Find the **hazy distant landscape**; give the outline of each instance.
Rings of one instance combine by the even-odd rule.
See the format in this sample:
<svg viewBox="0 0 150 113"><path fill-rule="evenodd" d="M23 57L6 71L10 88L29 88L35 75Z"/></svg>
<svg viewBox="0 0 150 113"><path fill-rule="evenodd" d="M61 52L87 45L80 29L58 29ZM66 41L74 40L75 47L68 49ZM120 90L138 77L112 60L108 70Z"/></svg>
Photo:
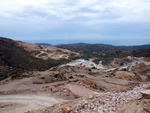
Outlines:
<svg viewBox="0 0 150 113"><path fill-rule="evenodd" d="M66 0L0 0L1 7L0 8L0 113L150 113L150 6L150 1L146 0L76 0L74 1Z"/></svg>

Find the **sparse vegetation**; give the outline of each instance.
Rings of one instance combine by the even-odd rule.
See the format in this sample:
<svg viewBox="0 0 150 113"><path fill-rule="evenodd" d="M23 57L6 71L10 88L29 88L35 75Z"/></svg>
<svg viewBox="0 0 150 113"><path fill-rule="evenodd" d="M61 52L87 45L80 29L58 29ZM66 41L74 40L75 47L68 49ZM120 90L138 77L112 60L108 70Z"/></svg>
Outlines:
<svg viewBox="0 0 150 113"><path fill-rule="evenodd" d="M12 75L11 78L13 80L18 78L22 75L20 74L14 74L16 75Z"/></svg>
<svg viewBox="0 0 150 113"><path fill-rule="evenodd" d="M140 57L150 57L150 49L146 49L138 50L141 48L150 48L149 45L141 46L133 46L129 47L125 46L115 46L103 44L84 44L80 43L78 44L69 44L58 46L58 47L70 50L76 52L78 52L83 55L79 58L82 58L88 60L90 58L97 58L93 61L97 64L100 62L98 61L102 61L103 66L104 65L108 65L114 58L121 58L129 56ZM130 51L133 50L135 51Z"/></svg>

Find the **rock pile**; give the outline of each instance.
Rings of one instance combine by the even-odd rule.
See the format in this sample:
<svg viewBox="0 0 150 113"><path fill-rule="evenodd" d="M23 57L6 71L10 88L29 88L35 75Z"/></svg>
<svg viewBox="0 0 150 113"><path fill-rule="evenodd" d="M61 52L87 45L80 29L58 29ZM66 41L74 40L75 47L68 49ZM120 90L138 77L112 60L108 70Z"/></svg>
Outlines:
<svg viewBox="0 0 150 113"><path fill-rule="evenodd" d="M126 103L133 99L135 99L139 97L140 91L150 85L149 83L148 85L144 85L136 87L133 89L126 92L121 92L113 93L111 92L103 93L91 96L87 99L82 99L84 100L80 101L74 105L72 107L72 111L69 113L114 113Z"/></svg>

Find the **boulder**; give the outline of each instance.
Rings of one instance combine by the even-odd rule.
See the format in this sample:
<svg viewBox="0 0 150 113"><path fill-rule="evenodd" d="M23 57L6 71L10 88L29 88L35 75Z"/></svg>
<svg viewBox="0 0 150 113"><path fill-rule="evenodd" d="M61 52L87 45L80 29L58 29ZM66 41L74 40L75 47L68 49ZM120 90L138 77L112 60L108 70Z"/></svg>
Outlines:
<svg viewBox="0 0 150 113"><path fill-rule="evenodd" d="M64 113L70 113L72 110L71 106L66 107L64 109Z"/></svg>
<svg viewBox="0 0 150 113"><path fill-rule="evenodd" d="M91 95L90 94L89 99L93 99L93 96Z"/></svg>
<svg viewBox="0 0 150 113"><path fill-rule="evenodd" d="M146 90L142 90L140 93L142 94L142 98L145 99L150 99L150 89Z"/></svg>

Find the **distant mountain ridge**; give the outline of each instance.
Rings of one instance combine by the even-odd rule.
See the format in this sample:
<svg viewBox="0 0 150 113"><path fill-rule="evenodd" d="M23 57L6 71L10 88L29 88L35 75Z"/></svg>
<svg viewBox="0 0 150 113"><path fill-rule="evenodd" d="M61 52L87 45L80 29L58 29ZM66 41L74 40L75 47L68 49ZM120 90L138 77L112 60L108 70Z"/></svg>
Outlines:
<svg viewBox="0 0 150 113"><path fill-rule="evenodd" d="M64 44L61 44L55 45L56 47L69 46L77 46L90 45L95 45L104 46L108 46L113 47L111 46L116 47L126 50L131 51L133 51L143 49L150 49L150 44L139 45L127 46L117 46L109 44L92 44L84 43L80 42L80 43ZM47 43L35 43L36 45L47 46L54 46L54 45Z"/></svg>
<svg viewBox="0 0 150 113"><path fill-rule="evenodd" d="M35 43L35 45L48 46L52 46L52 44L46 43Z"/></svg>
<svg viewBox="0 0 150 113"><path fill-rule="evenodd" d="M119 47L126 50L133 51L143 49L150 49L150 44L145 44L147 45L141 45L129 46L117 46Z"/></svg>
<svg viewBox="0 0 150 113"><path fill-rule="evenodd" d="M72 46L76 47L74 46L78 47L76 46L90 45L101 46L105 47L103 46L110 47L115 47L119 49L119 48L122 49L129 51L131 51L143 49L150 49L150 44L139 45L127 46L117 46L109 44L97 44L99 43L95 44L81 43L75 43L71 44L60 44L55 46L57 47L61 47Z"/></svg>

